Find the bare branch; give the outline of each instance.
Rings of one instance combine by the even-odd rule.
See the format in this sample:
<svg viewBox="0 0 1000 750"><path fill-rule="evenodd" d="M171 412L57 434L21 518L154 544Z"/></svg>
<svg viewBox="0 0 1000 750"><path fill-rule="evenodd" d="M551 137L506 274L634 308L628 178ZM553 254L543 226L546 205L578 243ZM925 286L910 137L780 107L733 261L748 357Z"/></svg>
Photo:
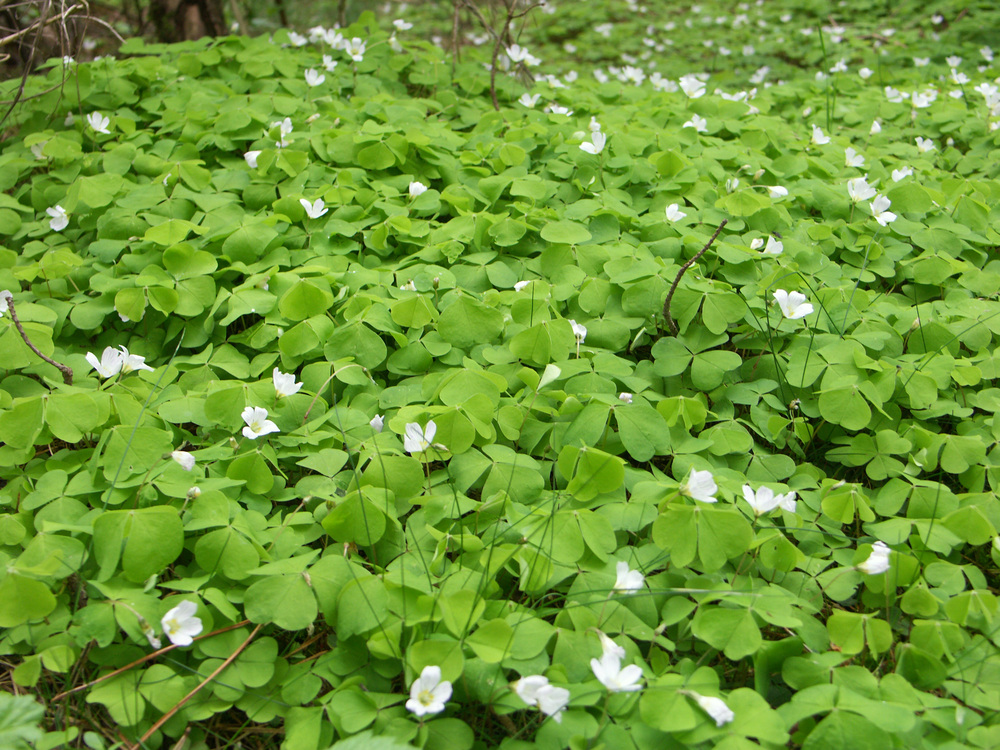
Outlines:
<svg viewBox="0 0 1000 750"><path fill-rule="evenodd" d="M663 314L672 333L676 336L679 332L679 328L671 316L670 309L672 298L685 272L709 249L716 239L725 225L728 223L728 219L724 219L717 228L712 236L703 248L683 265L677 274L664 302Z"/></svg>

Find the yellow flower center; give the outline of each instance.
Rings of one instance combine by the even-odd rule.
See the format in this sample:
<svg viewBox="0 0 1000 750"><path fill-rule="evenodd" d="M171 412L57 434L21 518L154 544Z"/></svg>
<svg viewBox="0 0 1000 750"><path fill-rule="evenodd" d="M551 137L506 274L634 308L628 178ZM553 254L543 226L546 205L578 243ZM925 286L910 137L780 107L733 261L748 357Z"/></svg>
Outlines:
<svg viewBox="0 0 1000 750"><path fill-rule="evenodd" d="M430 690L422 690L418 695L418 700L422 705L426 706L430 706L434 701L434 697Z"/></svg>

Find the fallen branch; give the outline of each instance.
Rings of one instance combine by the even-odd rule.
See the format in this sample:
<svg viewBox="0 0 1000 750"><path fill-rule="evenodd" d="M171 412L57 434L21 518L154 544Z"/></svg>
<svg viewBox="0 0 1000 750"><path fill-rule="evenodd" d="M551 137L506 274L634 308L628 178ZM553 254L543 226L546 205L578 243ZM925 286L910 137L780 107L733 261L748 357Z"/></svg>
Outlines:
<svg viewBox="0 0 1000 750"><path fill-rule="evenodd" d="M0 297L6 298L9 312L17 330L28 347L37 355L46 362L54 366L61 371L65 385L72 385L73 377L73 370L69 367L57 362L45 355L31 342L26 333L17 316L13 299L11 293L9 292L0 293Z"/></svg>
<svg viewBox="0 0 1000 750"><path fill-rule="evenodd" d="M716 239L725 225L728 223L728 219L724 219L720 224L704 247L681 267L666 297L664 304L663 313L669 328L675 337L679 332L679 329L670 312L672 298L685 272L709 249Z"/></svg>

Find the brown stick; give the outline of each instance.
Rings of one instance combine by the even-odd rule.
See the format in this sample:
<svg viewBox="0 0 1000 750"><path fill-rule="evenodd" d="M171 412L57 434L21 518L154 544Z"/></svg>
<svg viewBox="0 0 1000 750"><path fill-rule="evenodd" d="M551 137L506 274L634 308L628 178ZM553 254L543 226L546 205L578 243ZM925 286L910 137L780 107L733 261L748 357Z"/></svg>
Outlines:
<svg viewBox="0 0 1000 750"><path fill-rule="evenodd" d="M73 377L73 370L69 367L55 361L42 353L29 339L17 316L12 295L8 292L0 296L6 298L8 306L8 310L15 325L22 338L28 347L37 355L46 362L54 366L61 371L65 385L72 385Z"/></svg>
<svg viewBox="0 0 1000 750"><path fill-rule="evenodd" d="M131 750L139 750L144 747L147 740L194 696L233 662L236 658L246 647L260 630L262 625L258 624L244 642L215 670L148 729L136 744L132 746Z"/></svg>
<svg viewBox="0 0 1000 750"><path fill-rule="evenodd" d="M672 298L685 272L709 249L716 239L725 225L728 223L728 219L724 219L720 224L705 246L694 256L683 265L677 274L664 302L663 314L672 333L676 336L679 332L679 328L671 316L670 309Z"/></svg>
<svg viewBox="0 0 1000 750"><path fill-rule="evenodd" d="M53 702L72 694L92 687L104 681L133 668L177 647L172 644L144 656L124 666L87 683L56 695L50 700ZM241 627L249 623L249 620L245 620L200 636L193 640L200 640L206 638Z"/></svg>

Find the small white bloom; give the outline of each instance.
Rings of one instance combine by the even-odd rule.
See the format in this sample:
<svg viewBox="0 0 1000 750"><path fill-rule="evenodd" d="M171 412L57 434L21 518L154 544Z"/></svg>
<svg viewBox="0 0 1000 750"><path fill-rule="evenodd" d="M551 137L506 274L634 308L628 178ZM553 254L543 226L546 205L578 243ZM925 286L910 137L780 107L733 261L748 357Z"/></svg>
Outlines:
<svg viewBox="0 0 1000 750"><path fill-rule="evenodd" d="M759 249L764 246L764 238L754 238L750 244L750 249L755 250Z"/></svg>
<svg viewBox="0 0 1000 750"><path fill-rule="evenodd" d="M416 291L415 282L411 279L406 283L400 286L400 290L405 291Z"/></svg>
<svg viewBox="0 0 1000 750"><path fill-rule="evenodd" d="M788 190L782 186L775 185L773 186L767 186L767 188L769 195L772 199L779 199L784 197L788 195Z"/></svg>
<svg viewBox="0 0 1000 750"><path fill-rule="evenodd" d="M0 293L0 318L2 318L4 313L9 312L9 300L12 300L12 295L10 291L6 290L2 290Z"/></svg>
<svg viewBox="0 0 1000 750"><path fill-rule="evenodd" d="M855 149L849 146L845 151L845 165L848 167L860 167L864 166L865 159L863 155L857 153Z"/></svg>
<svg viewBox="0 0 1000 750"><path fill-rule="evenodd" d="M540 94L535 94L531 95L525 92L521 95L517 101L522 105L529 108L534 108L539 100L540 98Z"/></svg>
<svg viewBox="0 0 1000 750"><path fill-rule="evenodd" d="M620 660L615 654L606 653L599 659L591 659L592 670L599 681L612 693L623 692L632 692L641 690L643 686L639 683L642 678L642 669L637 665L629 665L624 668L621 667Z"/></svg>
<svg viewBox="0 0 1000 750"><path fill-rule="evenodd" d="M758 516L766 514L779 507L794 513L796 505L795 501L796 493L776 494L768 487L760 487L755 493L749 485L744 485L742 489L744 498Z"/></svg>
<svg viewBox="0 0 1000 750"><path fill-rule="evenodd" d="M928 108L934 99L926 92L923 93L914 91L911 97L911 103L914 108Z"/></svg>
<svg viewBox="0 0 1000 750"><path fill-rule="evenodd" d="M613 641L611 638L601 631L598 631L602 648L602 658L609 655L620 660L626 658L626 652L624 648Z"/></svg>
<svg viewBox="0 0 1000 750"><path fill-rule="evenodd" d="M597 132L602 130L601 124L597 121L596 117L592 116L589 124L588 129L592 132Z"/></svg>
<svg viewBox="0 0 1000 750"><path fill-rule="evenodd" d="M914 57L913 62L915 67L927 67L930 63L930 57Z"/></svg>
<svg viewBox="0 0 1000 750"><path fill-rule="evenodd" d="M693 114L690 120L689 120L683 124L682 128L686 128L690 127L695 129L698 132L707 132L707 120L697 114Z"/></svg>
<svg viewBox="0 0 1000 750"><path fill-rule="evenodd" d="M994 58L994 53L990 46L983 46L979 51L982 57L988 62L992 62Z"/></svg>
<svg viewBox="0 0 1000 750"><path fill-rule="evenodd" d="M775 255L779 255L783 253L783 243L772 236L769 236L764 251L763 249L763 254Z"/></svg>
<svg viewBox="0 0 1000 750"><path fill-rule="evenodd" d="M244 153L244 158L249 167L256 169L258 166L257 160L262 151L258 150L255 150Z"/></svg>
<svg viewBox="0 0 1000 750"><path fill-rule="evenodd" d="M890 200L882 194L876 196L870 205L873 216L881 226L886 226L897 218L896 214L887 210L891 204Z"/></svg>
<svg viewBox="0 0 1000 750"><path fill-rule="evenodd" d="M665 211L666 219L671 222L678 221L688 215L685 212L681 211L677 203L672 203L667 206Z"/></svg>
<svg viewBox="0 0 1000 750"><path fill-rule="evenodd" d="M322 57L322 61L324 68L327 72L334 72L338 64L338 61L334 60L332 56L324 54Z"/></svg>
<svg viewBox="0 0 1000 750"><path fill-rule="evenodd" d="M859 76L864 80L869 79L873 75L873 71L867 67L861 67L858 72Z"/></svg>
<svg viewBox="0 0 1000 750"><path fill-rule="evenodd" d="M814 311L813 304L806 302L805 294L795 291L789 292L779 289L773 292L773 298L778 304L784 317L791 320L798 319L810 314Z"/></svg>
<svg viewBox="0 0 1000 750"><path fill-rule="evenodd" d="M53 207L46 209L46 212L51 218L49 223L52 230L57 232L61 231L67 227L69 222L65 209L58 204Z"/></svg>
<svg viewBox="0 0 1000 750"><path fill-rule="evenodd" d="M882 128L879 120L877 118L875 121L874 119L870 128L870 135L875 135L881 132Z"/></svg>
<svg viewBox="0 0 1000 750"><path fill-rule="evenodd" d="M95 354L87 352L86 359L102 378L106 379L119 374L122 368L122 352L109 346L105 348L99 362Z"/></svg>
<svg viewBox="0 0 1000 750"><path fill-rule="evenodd" d="M195 602L188 600L183 600L180 604L168 611L161 620L161 625L164 632L175 646L188 646L193 642L193 638L202 632L203 626L201 619L195 616L198 606Z"/></svg>
<svg viewBox="0 0 1000 750"><path fill-rule="evenodd" d="M852 202L857 203L871 198L875 196L876 190L868 184L866 179L867 175L852 179L848 181L847 186L848 192Z"/></svg>
<svg viewBox="0 0 1000 750"><path fill-rule="evenodd" d="M303 384L302 382L296 382L294 374L287 373L283 373L276 367L272 371L272 376L277 398L281 398L295 394L300 390Z"/></svg>
<svg viewBox="0 0 1000 750"><path fill-rule="evenodd" d="M836 73L847 72L848 68L846 60L842 58L830 69L830 73Z"/></svg>
<svg viewBox="0 0 1000 750"><path fill-rule="evenodd" d="M706 471L692 470L688 478L681 486L679 490L681 494L702 502L711 503L718 502L714 496L718 490L711 471Z"/></svg>
<svg viewBox="0 0 1000 750"><path fill-rule="evenodd" d="M319 72L315 69L310 68L305 71L304 77L308 86L313 87L321 85L325 80L325 75Z"/></svg>
<svg viewBox="0 0 1000 750"><path fill-rule="evenodd" d="M280 431L275 423L268 419L268 411L260 407L252 407L248 406L244 410L241 415L246 425L241 432L246 438L254 440L261 436Z"/></svg>
<svg viewBox="0 0 1000 750"><path fill-rule="evenodd" d="M918 150L922 153L926 153L935 150L935 145L932 139L925 139L920 136L916 136L916 143Z"/></svg>
<svg viewBox="0 0 1000 750"><path fill-rule="evenodd" d="M44 160L47 158L43 152L44 147L48 141L44 141L39 143L34 144L29 148L37 160Z"/></svg>
<svg viewBox="0 0 1000 750"><path fill-rule="evenodd" d="M958 56L950 56L946 58L947 65L951 68L955 68L959 67L962 62L963 58Z"/></svg>
<svg viewBox="0 0 1000 750"><path fill-rule="evenodd" d="M705 83L693 74L691 74L680 77L679 82L680 87L689 98L698 98L702 96L706 93L706 87Z"/></svg>
<svg viewBox="0 0 1000 750"><path fill-rule="evenodd" d="M531 283L531 280L523 280L515 283L514 288L516 292L520 292Z"/></svg>
<svg viewBox="0 0 1000 750"><path fill-rule="evenodd" d="M358 37L354 37L344 46L344 50L350 58L356 62L361 62L366 49L366 43Z"/></svg>
<svg viewBox="0 0 1000 750"><path fill-rule="evenodd" d="M539 689L536 694L539 710L544 714L552 717L557 723L561 723L562 719L562 714L569 702L570 698L570 692L565 688L550 685L546 685Z"/></svg>
<svg viewBox="0 0 1000 750"><path fill-rule="evenodd" d="M904 93L890 86L886 86L884 90L887 100L894 103L900 103L907 97Z"/></svg>
<svg viewBox="0 0 1000 750"><path fill-rule="evenodd" d="M305 46L308 42L308 38L294 31L289 31L288 34L289 41L292 46L297 47Z"/></svg>
<svg viewBox="0 0 1000 750"><path fill-rule="evenodd" d="M734 713L727 705L724 701L717 697L707 696L703 696L691 690L691 695L699 705L716 723L717 727L721 727L724 725L733 721L735 717Z"/></svg>
<svg viewBox="0 0 1000 750"><path fill-rule="evenodd" d="M633 401L633 393L623 392L618 395L619 400L625 404L631 404Z"/></svg>
<svg viewBox="0 0 1000 750"><path fill-rule="evenodd" d="M437 428L434 420L429 420L423 429L418 423L407 423L405 427L404 436L404 448L409 454L418 453L426 451L431 447Z"/></svg>
<svg viewBox="0 0 1000 750"><path fill-rule="evenodd" d="M196 463L194 455L186 451L176 450L171 452L171 458L182 467L185 471L192 471Z"/></svg>
<svg viewBox="0 0 1000 750"><path fill-rule="evenodd" d="M606 144L607 140L606 135L598 130L598 131L591 131L591 143L583 143L580 145L580 149L590 154L595 155L602 152Z"/></svg>
<svg viewBox="0 0 1000 750"><path fill-rule="evenodd" d="M544 687L549 685L549 681L544 675L531 675L523 677L514 684L515 691L519 698L529 706L533 706L537 705L537 697L538 691Z"/></svg>
<svg viewBox="0 0 1000 750"><path fill-rule="evenodd" d="M435 714L444 711L445 705L452 695L452 685L450 681L441 681L441 670L439 666L426 666L411 687L410 696L405 705L408 710L420 717L429 714Z"/></svg>
<svg viewBox="0 0 1000 750"><path fill-rule="evenodd" d="M415 198L427 191L428 188L419 181L412 181L409 185L408 191L411 198Z"/></svg>
<svg viewBox="0 0 1000 750"><path fill-rule="evenodd" d="M144 356L130 354L125 346L121 346L122 360L121 371L123 375L136 370L152 371L155 369L145 364Z"/></svg>
<svg viewBox="0 0 1000 750"><path fill-rule="evenodd" d="M376 432L381 433L383 429L384 425L384 416L377 414L369 423L372 429Z"/></svg>
<svg viewBox="0 0 1000 750"><path fill-rule="evenodd" d="M578 344L582 344L584 342L587 335L587 328L583 325L578 323L574 320L571 319L570 322L575 339Z"/></svg>
<svg viewBox="0 0 1000 750"><path fill-rule="evenodd" d="M404 31L409 30L413 28L413 24L408 22L403 19L395 19L393 22L393 26L399 31Z"/></svg>
<svg viewBox="0 0 1000 750"><path fill-rule="evenodd" d="M891 551L887 545L880 541L876 541L873 546L869 557L863 562L857 565L860 570L869 575L877 575L887 571L890 567L889 558Z"/></svg>
<svg viewBox="0 0 1000 750"><path fill-rule="evenodd" d="M733 193L738 187L740 183L739 179L735 177L727 179L725 183L725 189L727 193Z"/></svg>
<svg viewBox="0 0 1000 750"><path fill-rule="evenodd" d="M891 174L891 177L894 182L898 182L907 177L913 174L912 168L908 166L905 166L899 169L894 169Z"/></svg>
<svg viewBox="0 0 1000 750"><path fill-rule="evenodd" d="M99 112L94 112L87 115L86 119L91 128L97 132L103 134L110 134L108 127L110 123L110 119L104 116Z"/></svg>
<svg viewBox="0 0 1000 750"><path fill-rule="evenodd" d="M830 138L824 134L822 130L817 125L813 124L812 127L812 133L811 140L814 145L824 145L830 143Z"/></svg>
<svg viewBox="0 0 1000 750"><path fill-rule="evenodd" d="M628 563L624 561L619 561L616 565L616 581L613 588L615 592L628 595L634 594L642 588L644 581L644 577L640 571L636 570L631 570Z"/></svg>
<svg viewBox="0 0 1000 750"><path fill-rule="evenodd" d="M329 209L325 207L325 202L321 199L317 199L311 203L307 200L303 198L298 200L305 210L307 215L311 219L316 219L321 217L327 213Z"/></svg>
<svg viewBox="0 0 1000 750"><path fill-rule="evenodd" d="M553 114L557 114L569 116L573 114L573 111L565 107L558 105L553 104L549 107L548 111Z"/></svg>

